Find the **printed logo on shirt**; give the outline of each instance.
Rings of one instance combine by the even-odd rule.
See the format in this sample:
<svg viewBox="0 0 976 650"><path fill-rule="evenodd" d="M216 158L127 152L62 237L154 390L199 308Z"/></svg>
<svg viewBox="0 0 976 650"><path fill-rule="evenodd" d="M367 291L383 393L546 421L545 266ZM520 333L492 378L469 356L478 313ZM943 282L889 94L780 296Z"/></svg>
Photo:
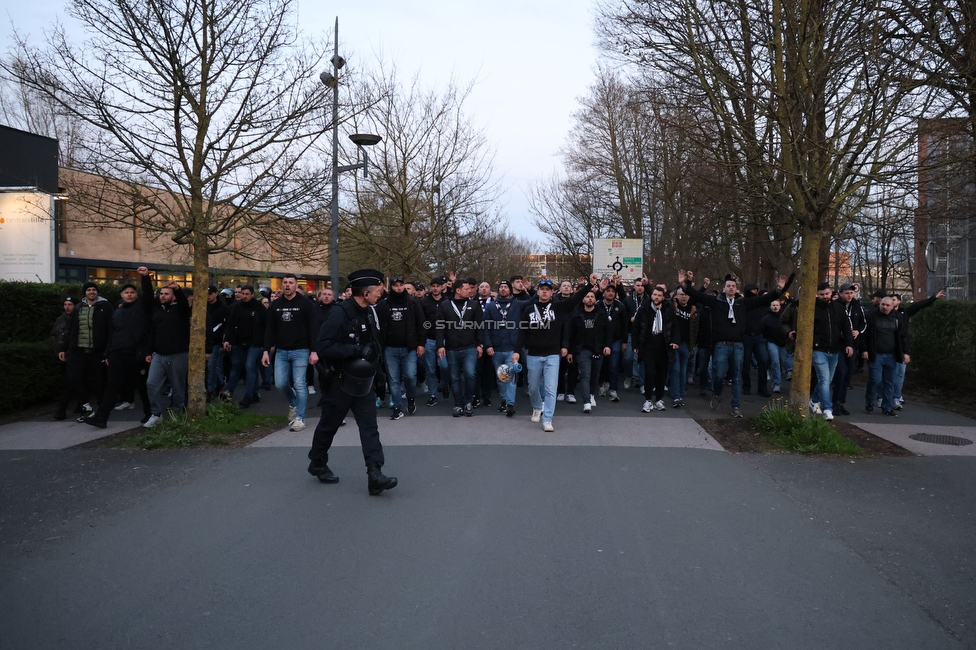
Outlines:
<svg viewBox="0 0 976 650"><path fill-rule="evenodd" d="M281 312L280 313L282 322L291 322L292 320L292 313L289 311L283 311Z"/></svg>
<svg viewBox="0 0 976 650"><path fill-rule="evenodd" d="M397 322L402 321L403 317L403 315L401 311L396 310L392 312L392 320Z"/></svg>

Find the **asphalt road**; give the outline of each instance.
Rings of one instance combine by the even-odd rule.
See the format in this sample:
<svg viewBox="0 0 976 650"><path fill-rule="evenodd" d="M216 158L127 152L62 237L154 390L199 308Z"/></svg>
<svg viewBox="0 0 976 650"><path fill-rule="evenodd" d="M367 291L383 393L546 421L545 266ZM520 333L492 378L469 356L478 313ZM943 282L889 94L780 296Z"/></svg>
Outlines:
<svg viewBox="0 0 976 650"><path fill-rule="evenodd" d="M0 648L539 648L976 648L972 554L976 544L972 458L912 458L857 461L726 454L718 451L621 447L458 446L387 447L387 469L401 485L379 497L368 497L361 453L354 447L336 448L330 464L342 478L338 485L322 485L304 473L306 450L294 448L146 453L103 450L0 453Z"/></svg>

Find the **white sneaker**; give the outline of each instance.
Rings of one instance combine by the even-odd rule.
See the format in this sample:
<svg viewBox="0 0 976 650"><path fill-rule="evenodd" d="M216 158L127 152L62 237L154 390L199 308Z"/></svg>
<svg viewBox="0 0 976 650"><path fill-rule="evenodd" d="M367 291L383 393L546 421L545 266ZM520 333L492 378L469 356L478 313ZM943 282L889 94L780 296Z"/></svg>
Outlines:
<svg viewBox="0 0 976 650"><path fill-rule="evenodd" d="M134 409L134 404L130 402L124 401L116 405L114 408L115 411L130 410Z"/></svg>
<svg viewBox="0 0 976 650"><path fill-rule="evenodd" d="M826 421L832 421L834 418L832 411L828 409L823 411L823 416Z"/></svg>
<svg viewBox="0 0 976 650"><path fill-rule="evenodd" d="M610 390L609 393L609 400L612 402L619 402L619 397L616 390Z"/></svg>
<svg viewBox="0 0 976 650"><path fill-rule="evenodd" d="M654 408L658 411L662 411L665 410L665 405L663 401L664 400L659 400L654 404Z"/></svg>
<svg viewBox="0 0 976 650"><path fill-rule="evenodd" d="M589 397L589 402L591 406L591 407L596 405L596 398L592 393Z"/></svg>
<svg viewBox="0 0 976 650"><path fill-rule="evenodd" d="M316 393L315 387L310 385L307 388L309 396L310 395L315 395Z"/></svg>
<svg viewBox="0 0 976 650"><path fill-rule="evenodd" d="M153 428L162 420L161 416L153 414L143 425L144 428Z"/></svg>
<svg viewBox="0 0 976 650"><path fill-rule="evenodd" d="M304 419L296 417L291 423L290 431L295 432L303 430L307 427Z"/></svg>
<svg viewBox="0 0 976 650"><path fill-rule="evenodd" d="M605 382L600 385L599 394L601 397L606 396L607 392L609 389L609 383Z"/></svg>
<svg viewBox="0 0 976 650"><path fill-rule="evenodd" d="M547 422L543 423L543 431L546 432L554 432L554 428L552 423L550 422Z"/></svg>
<svg viewBox="0 0 976 650"><path fill-rule="evenodd" d="M583 407L583 412L586 413L591 413L592 409L592 405L590 402L586 402Z"/></svg>
<svg viewBox="0 0 976 650"><path fill-rule="evenodd" d="M810 405L811 412L816 415L821 415L822 413L821 407L820 403L815 403L811 402Z"/></svg>
<svg viewBox="0 0 976 650"><path fill-rule="evenodd" d="M903 410L904 400L896 400L894 404L894 410Z"/></svg>
<svg viewBox="0 0 976 650"><path fill-rule="evenodd" d="M631 385L631 378L627 377L629 378L625 378L623 382L623 386L625 390L629 389Z"/></svg>
<svg viewBox="0 0 976 650"><path fill-rule="evenodd" d="M876 406L879 408L881 408L883 399L881 398L877 398L876 402Z"/></svg>
<svg viewBox="0 0 976 650"><path fill-rule="evenodd" d="M568 403L573 404L577 403L577 400L574 394L567 394L566 397L565 401Z"/></svg>
<svg viewBox="0 0 976 650"><path fill-rule="evenodd" d="M532 409L531 422L537 423L541 421L542 410L538 409Z"/></svg>
<svg viewBox="0 0 976 650"><path fill-rule="evenodd" d="M781 393L781 386L777 384L773 386L773 388L772 392L775 393Z"/></svg>
<svg viewBox="0 0 976 650"><path fill-rule="evenodd" d="M297 417L297 406L289 406L288 414L288 418L289 422L293 422Z"/></svg>
<svg viewBox="0 0 976 650"><path fill-rule="evenodd" d="M653 407L653 402L650 400L645 400L641 409L641 412L646 413L650 413Z"/></svg>
<svg viewBox="0 0 976 650"><path fill-rule="evenodd" d="M560 402L565 401L565 394L561 393L560 393L558 394L557 395L556 400Z"/></svg>

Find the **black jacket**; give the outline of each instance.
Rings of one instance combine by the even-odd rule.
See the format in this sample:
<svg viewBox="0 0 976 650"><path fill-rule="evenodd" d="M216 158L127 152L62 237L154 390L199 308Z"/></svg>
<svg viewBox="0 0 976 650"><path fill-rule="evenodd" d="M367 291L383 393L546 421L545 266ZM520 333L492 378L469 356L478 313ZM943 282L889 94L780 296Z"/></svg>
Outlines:
<svg viewBox="0 0 976 650"><path fill-rule="evenodd" d="M92 350L97 353L103 353L107 344L111 328L111 322L113 307L107 300L100 298L89 308L93 310L92 319ZM78 333L80 316L83 300L75 306L68 333L64 340L64 348L58 351L72 352L78 349Z"/></svg>
<svg viewBox="0 0 976 650"><path fill-rule="evenodd" d="M626 342L627 336L631 328L630 320L627 309L621 301L614 299L614 301L609 307L601 297L596 304L596 308L604 311L608 318L608 324L613 342Z"/></svg>
<svg viewBox="0 0 976 650"><path fill-rule="evenodd" d="M633 347L643 356L643 351L651 345L653 324L657 313L649 302L641 311L635 321L632 336ZM661 304L662 326L662 340L666 348L671 351L671 344L680 344L681 340L677 325L675 322L676 316L671 302L666 300Z"/></svg>
<svg viewBox="0 0 976 650"><path fill-rule="evenodd" d="M250 347L260 347L264 344L266 319L266 310L259 300L253 298L249 301L237 301L230 307L224 329L224 341L232 345Z"/></svg>
<svg viewBox="0 0 976 650"><path fill-rule="evenodd" d="M815 304L814 325L814 340L813 344L814 350L831 353L843 352L845 347L853 347L850 321L841 302L832 300L826 303L818 299Z"/></svg>
<svg viewBox="0 0 976 650"><path fill-rule="evenodd" d="M436 340L436 322L438 318L438 309L440 304L446 300L445 295L447 294L442 294L442 299L439 301L434 299L431 294L426 294L420 301L420 305L423 311L424 321L429 325L426 328L425 339Z"/></svg>
<svg viewBox="0 0 976 650"><path fill-rule="evenodd" d="M573 312L565 328L562 346L575 356L581 355L583 350L587 350L591 354L602 355L604 349L612 345L606 312L597 308L589 312L580 307Z"/></svg>
<svg viewBox="0 0 976 650"><path fill-rule="evenodd" d="M151 285L149 295L145 294L132 303L122 303L120 307L113 312L111 333L105 352L106 358L112 353L132 354L140 359L144 359L152 352L150 340L151 325L149 312L145 307L146 303L152 304L153 300Z"/></svg>
<svg viewBox="0 0 976 650"><path fill-rule="evenodd" d="M149 316L151 323L149 348L150 352L162 355L185 353L189 350L190 309L186 296L179 287L174 290L175 301L165 306L153 295L153 285L148 275L142 277L142 296L138 301Z"/></svg>
<svg viewBox="0 0 976 650"><path fill-rule="evenodd" d="M782 291L778 290L771 291L761 296L734 299L732 309L734 321L728 317L729 305L724 294L716 297L703 293L692 287L690 282L686 282L685 290L695 302L712 310L711 327L711 339L712 345L724 341L743 342L745 335L748 312L766 307L780 296L787 289L789 284Z"/></svg>
<svg viewBox="0 0 976 650"><path fill-rule="evenodd" d="M222 344L224 337L224 329L229 310L225 303L219 298L212 304L207 302L207 322L206 351L209 354L213 347Z"/></svg>
<svg viewBox="0 0 976 650"><path fill-rule="evenodd" d="M873 361L877 355L877 335L881 320L887 320L888 327L895 322L895 348L894 353L896 361L900 363L904 363L904 354L910 353L907 326L902 318L894 310L886 316L881 314L880 309L875 309L866 315L865 350L868 354L869 361Z"/></svg>
<svg viewBox="0 0 976 650"><path fill-rule="evenodd" d="M587 292L592 290L591 285L585 284L569 298L556 303L551 301L546 305L539 305L538 294L523 307L519 327L516 351L526 350L529 356L548 356L560 354L562 343L564 324L571 314L581 303Z"/></svg>
<svg viewBox="0 0 976 650"><path fill-rule="evenodd" d="M264 350L270 352L271 348L286 350L314 349L318 334L318 321L319 313L310 300L302 294L296 293L290 301L282 296L271 302L267 312L264 341Z"/></svg>
<svg viewBox="0 0 976 650"><path fill-rule="evenodd" d="M320 358L336 369L341 370L345 362L349 360L368 357L377 369L381 367L382 347L376 311L369 307L362 307L352 298L338 303L337 307L330 310L327 317L320 330L315 348Z"/></svg>
<svg viewBox="0 0 976 650"><path fill-rule="evenodd" d="M453 299L442 300L438 307L436 321L436 347L451 350L459 350L471 348L482 345L483 335L482 330L483 314L480 303L476 298L469 298L459 308ZM457 316L461 312L461 319Z"/></svg>
<svg viewBox="0 0 976 650"><path fill-rule="evenodd" d="M410 296L405 291L400 294L391 291L376 307L377 313L380 319L380 331L384 347L394 347L415 350L426 343L426 330L424 326L424 312L418 300Z"/></svg>

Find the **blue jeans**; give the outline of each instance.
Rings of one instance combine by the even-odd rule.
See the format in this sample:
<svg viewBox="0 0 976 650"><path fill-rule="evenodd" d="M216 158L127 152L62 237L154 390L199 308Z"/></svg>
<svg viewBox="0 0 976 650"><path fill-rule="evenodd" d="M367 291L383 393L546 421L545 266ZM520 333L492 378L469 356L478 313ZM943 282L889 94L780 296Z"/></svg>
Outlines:
<svg viewBox="0 0 976 650"><path fill-rule="evenodd" d="M835 371L834 380L832 384L833 391L832 396L833 403L841 405L845 404L847 400L848 386L851 380L856 365L857 353L848 358L845 354L840 354L837 368Z"/></svg>
<svg viewBox="0 0 976 650"><path fill-rule="evenodd" d="M776 345L775 343L767 342L767 347L770 360L770 369L773 386L778 386L782 384L782 372L783 368L792 369L792 359L788 354L785 347Z"/></svg>
<svg viewBox="0 0 976 650"><path fill-rule="evenodd" d="M532 408L543 411L542 422L552 422L556 400L558 380L558 374L560 354L545 356L526 356L526 364L529 395Z"/></svg>
<svg viewBox="0 0 976 650"><path fill-rule="evenodd" d="M262 350L260 346L252 346L248 347L233 345L231 349L231 357L232 367L227 384L226 391L232 395L242 374L246 373L245 382L245 396L257 395L259 383L259 361Z"/></svg>
<svg viewBox="0 0 976 650"><path fill-rule="evenodd" d="M620 341L614 341L610 347L612 353L604 358L604 364L607 374L607 380L609 384L610 390L616 391L618 389L619 367L622 346Z"/></svg>
<svg viewBox="0 0 976 650"><path fill-rule="evenodd" d="M224 354L222 345L214 345L210 352L210 357L207 361L207 391L214 393L224 384L223 369L223 360Z"/></svg>
<svg viewBox="0 0 976 650"><path fill-rule="evenodd" d="M739 342L729 343L720 342L715 345L712 358L713 370L713 393L716 397L721 395L725 378L730 369L732 374L731 403L731 408L738 408L741 403L741 383L744 349L743 343Z"/></svg>
<svg viewBox="0 0 976 650"><path fill-rule="evenodd" d="M697 346L697 352L696 356L699 391L703 396L707 388L711 389L713 382L710 370L710 364L713 354L711 346Z"/></svg>
<svg viewBox="0 0 976 650"><path fill-rule="evenodd" d="M500 398L507 404L515 404L516 400L516 381L503 382L496 379ZM491 358L493 361L496 372L500 365L511 365L512 350L503 351L495 350L494 354Z"/></svg>
<svg viewBox="0 0 976 650"><path fill-rule="evenodd" d="M869 376L866 393L866 405L873 406L880 393L882 399L882 411L889 411L893 409L894 401L895 379L898 364L894 354L877 354L875 360L870 363Z"/></svg>
<svg viewBox="0 0 976 650"><path fill-rule="evenodd" d="M671 367L670 380L670 392L673 400L683 399L686 391L687 381L687 374L689 351L687 343L681 342L678 349L674 351L675 355L675 360Z"/></svg>
<svg viewBox="0 0 976 650"><path fill-rule="evenodd" d="M475 389L476 366L478 357L476 348L467 348L459 350L446 350L446 357L449 370L451 391L453 395L455 407L462 407L473 402Z"/></svg>
<svg viewBox="0 0 976 650"><path fill-rule="evenodd" d="M449 385L449 377L447 357L440 359L437 354L436 343L434 339L427 339L425 345L425 350L424 359L426 367L426 383L427 391L430 396L436 396L438 387L437 369L439 366L441 374L440 385L445 386Z"/></svg>
<svg viewBox="0 0 976 650"><path fill-rule="evenodd" d="M905 376L906 368L906 364L902 363L896 363L896 367L894 379L894 399L899 401L902 397L902 392Z"/></svg>
<svg viewBox="0 0 976 650"><path fill-rule="evenodd" d="M591 395L597 395L599 388L599 377L603 359L602 356L594 359L592 351L583 349L577 359L580 375L580 379L579 384L582 388L583 392L581 396L583 402L588 401ZM643 373L643 364L640 365Z"/></svg>
<svg viewBox="0 0 976 650"><path fill-rule="evenodd" d="M416 394L417 358L416 350L407 348L395 348L387 347L385 352L388 374L388 379L394 408L403 410L403 396L404 388L408 399L414 399Z"/></svg>
<svg viewBox="0 0 976 650"><path fill-rule="evenodd" d="M306 374L310 353L310 349L284 350L276 350L274 362L276 386L284 395L287 399L290 407L295 407L297 418L304 420L307 405L308 395L306 380Z"/></svg>
<svg viewBox="0 0 976 650"><path fill-rule="evenodd" d="M742 376L742 386L744 390L751 391L751 368L753 355L757 361L758 371L758 379L757 390L759 394L768 393L768 388L766 375L769 363L769 357L766 342L762 335L745 335L743 346L743 354L744 358Z"/></svg>
<svg viewBox="0 0 976 650"><path fill-rule="evenodd" d="M839 356L838 353L831 353L815 350L812 357L812 364L816 377L816 387L811 397L812 401L819 402L822 410L832 410L830 386L838 361Z"/></svg>

